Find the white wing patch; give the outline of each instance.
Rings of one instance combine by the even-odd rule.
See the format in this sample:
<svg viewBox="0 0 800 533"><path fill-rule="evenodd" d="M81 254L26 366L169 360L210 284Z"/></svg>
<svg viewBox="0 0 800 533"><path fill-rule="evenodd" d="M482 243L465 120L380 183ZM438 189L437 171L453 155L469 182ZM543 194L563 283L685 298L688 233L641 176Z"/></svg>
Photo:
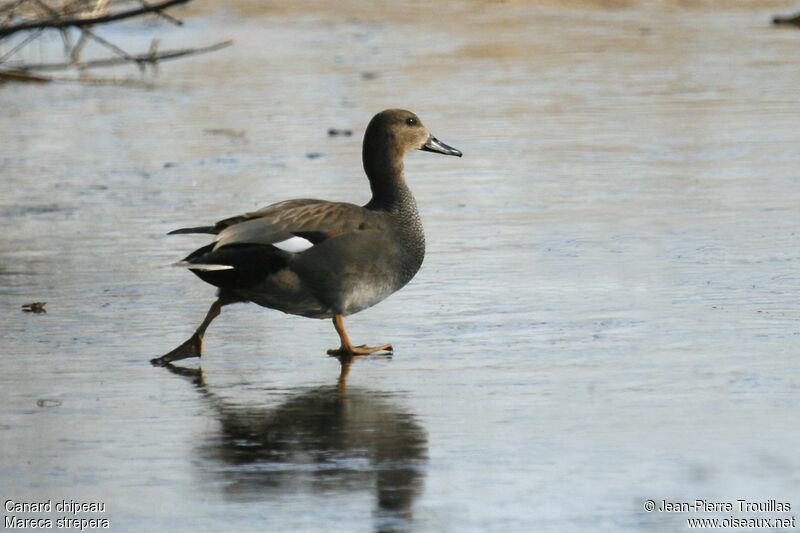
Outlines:
<svg viewBox="0 0 800 533"><path fill-rule="evenodd" d="M235 268L231 265L209 264L203 264L191 263L187 261L180 261L170 265L170 266L183 267L203 271L210 271L231 270Z"/></svg>
<svg viewBox="0 0 800 533"><path fill-rule="evenodd" d="M300 253L314 246L312 242L304 238L297 236L293 236L293 237L279 242L271 243L271 245L284 251L291 253Z"/></svg>

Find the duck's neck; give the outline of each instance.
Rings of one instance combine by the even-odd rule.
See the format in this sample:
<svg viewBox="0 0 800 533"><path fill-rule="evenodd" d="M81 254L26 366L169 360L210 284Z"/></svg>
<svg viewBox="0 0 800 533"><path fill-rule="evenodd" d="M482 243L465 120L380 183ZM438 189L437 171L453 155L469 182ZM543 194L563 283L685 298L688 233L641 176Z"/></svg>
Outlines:
<svg viewBox="0 0 800 533"><path fill-rule="evenodd" d="M372 197L366 208L375 211L382 211L390 214L391 230L397 237L397 242L403 252L396 281L398 287L402 286L410 280L418 270L423 262L425 251L425 238L422 224L415 200L404 179L402 157L373 158L369 160L364 157L364 167L370 182ZM365 154L370 152L365 149Z"/></svg>
<svg viewBox="0 0 800 533"><path fill-rule="evenodd" d="M363 157L364 169L369 179L372 195L371 201L364 207L374 210L382 210L397 213L411 210L416 213L416 204L412 194L405 182L402 155L392 154L377 154L373 151L365 150L365 154L370 153L371 158Z"/></svg>

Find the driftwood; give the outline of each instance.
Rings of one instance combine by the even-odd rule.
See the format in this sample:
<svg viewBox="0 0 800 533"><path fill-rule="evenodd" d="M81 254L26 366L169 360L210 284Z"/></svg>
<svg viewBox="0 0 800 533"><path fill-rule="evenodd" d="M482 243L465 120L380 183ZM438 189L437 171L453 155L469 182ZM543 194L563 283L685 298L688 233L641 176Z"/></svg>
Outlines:
<svg viewBox="0 0 800 533"><path fill-rule="evenodd" d="M130 63L136 65L143 73L146 66L155 66L161 61L214 51L231 45L233 41L226 41L203 47L158 51L158 40L154 39L147 53L132 54L95 33L94 28L100 25L150 14L159 16L179 25L184 23L164 11L169 8L190 2L191 0L51 0L12 0L0 5L0 42L12 35L22 32L29 32L6 53L0 55L0 83L6 81L45 82L63 78L54 78L41 75L41 71L49 71L75 69L81 72L81 78L77 81L100 82L104 81L85 76L86 69L112 66ZM40 37L44 31L55 31L61 34L64 44L65 61L33 64L10 61L18 52ZM96 43L113 53L111 57L82 60L80 55L89 41ZM73 46L68 31L71 27L81 32L78 41ZM123 4L137 4L132 7ZM110 5L117 9L109 10Z"/></svg>

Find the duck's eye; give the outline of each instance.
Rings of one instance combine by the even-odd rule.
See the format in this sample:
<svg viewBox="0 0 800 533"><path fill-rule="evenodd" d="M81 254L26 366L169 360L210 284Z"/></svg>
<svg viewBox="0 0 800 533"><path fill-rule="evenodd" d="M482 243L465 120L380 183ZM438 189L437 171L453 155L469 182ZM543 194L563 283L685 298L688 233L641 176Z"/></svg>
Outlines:
<svg viewBox="0 0 800 533"><path fill-rule="evenodd" d="M406 123L408 126L412 126L416 125L417 121L413 118L409 117L411 118L407 118Z"/></svg>

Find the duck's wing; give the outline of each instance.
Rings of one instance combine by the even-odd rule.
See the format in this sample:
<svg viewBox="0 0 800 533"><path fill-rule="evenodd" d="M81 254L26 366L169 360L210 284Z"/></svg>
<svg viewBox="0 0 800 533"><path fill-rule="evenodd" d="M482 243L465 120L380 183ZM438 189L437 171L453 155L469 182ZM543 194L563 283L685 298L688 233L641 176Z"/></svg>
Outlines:
<svg viewBox="0 0 800 533"><path fill-rule="evenodd" d="M319 203L319 200L309 199L296 199L276 203L260 209L240 215L224 219L217 222L212 226L205 226L182 228L171 231L167 235L180 234L193 234L197 233L214 234L218 234L229 227L244 222L261 218L271 218L282 211L289 210L311 204Z"/></svg>
<svg viewBox="0 0 800 533"><path fill-rule="evenodd" d="M214 242L214 250L225 246L245 244L258 245L271 245L292 253L299 253L325 240L348 232L383 229L384 220L372 211L353 204L331 202L316 200L292 200L273 205L253 213L250 217L224 227L218 232Z"/></svg>
<svg viewBox="0 0 800 533"><path fill-rule="evenodd" d="M313 253L320 243L324 249L340 240L336 237L351 238L363 232L377 232L384 227L385 221L375 213L358 205L315 200L293 200L272 205L251 214L243 215L243 219L221 228L213 242L197 250L175 265L188 268L208 283L227 289L241 290L255 286L280 272L308 252Z"/></svg>

